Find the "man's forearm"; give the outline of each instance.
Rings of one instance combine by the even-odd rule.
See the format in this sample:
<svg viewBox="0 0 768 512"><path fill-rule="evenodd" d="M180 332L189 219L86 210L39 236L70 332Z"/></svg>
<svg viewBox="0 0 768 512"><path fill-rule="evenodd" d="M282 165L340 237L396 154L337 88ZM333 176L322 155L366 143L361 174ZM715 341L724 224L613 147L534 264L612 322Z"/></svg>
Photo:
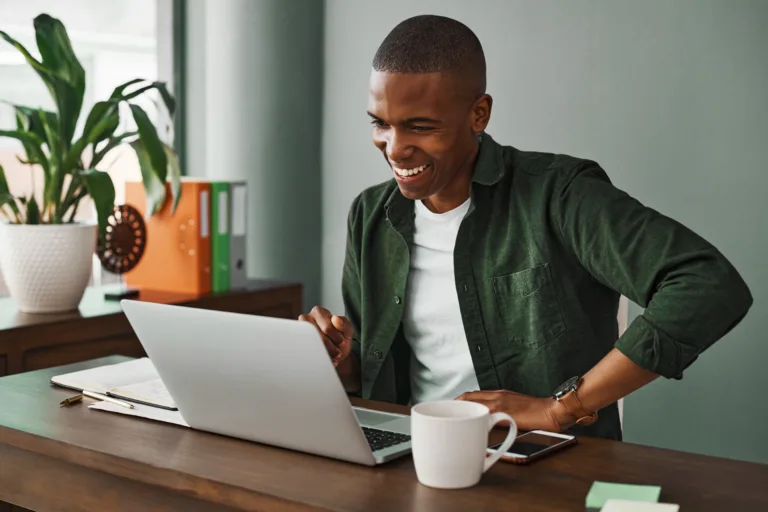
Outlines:
<svg viewBox="0 0 768 512"><path fill-rule="evenodd" d="M659 375L643 368L633 362L620 351L614 348L584 376L583 382L577 393L578 399L587 411L598 411L626 396L656 379ZM576 418L570 417L561 405L560 410L560 423L574 422Z"/></svg>
<svg viewBox="0 0 768 512"><path fill-rule="evenodd" d="M358 394L361 390L361 373L359 360L353 351L348 357L338 364L337 368L337 372L346 392L350 394Z"/></svg>

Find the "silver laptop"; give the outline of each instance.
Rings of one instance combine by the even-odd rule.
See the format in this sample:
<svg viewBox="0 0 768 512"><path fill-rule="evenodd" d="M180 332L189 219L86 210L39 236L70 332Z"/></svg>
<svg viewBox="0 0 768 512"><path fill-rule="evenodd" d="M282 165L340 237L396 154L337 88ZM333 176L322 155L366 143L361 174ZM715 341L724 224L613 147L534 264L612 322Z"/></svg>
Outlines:
<svg viewBox="0 0 768 512"><path fill-rule="evenodd" d="M120 302L131 325L186 422L193 428L252 441L371 466L385 462L411 452L409 416L384 413L351 406L317 330L307 322L127 300Z"/></svg>

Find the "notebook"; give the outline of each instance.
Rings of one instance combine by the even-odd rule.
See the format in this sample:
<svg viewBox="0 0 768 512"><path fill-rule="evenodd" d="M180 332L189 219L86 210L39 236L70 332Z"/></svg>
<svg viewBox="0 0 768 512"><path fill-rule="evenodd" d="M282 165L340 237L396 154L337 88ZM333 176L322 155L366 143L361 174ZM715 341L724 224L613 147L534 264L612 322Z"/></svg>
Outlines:
<svg viewBox="0 0 768 512"><path fill-rule="evenodd" d="M617 499L638 502L654 503L658 502L662 487L650 485L639 485L608 482L594 481L588 493L586 499L586 508L600 510L606 503L609 499Z"/></svg>
<svg viewBox="0 0 768 512"><path fill-rule="evenodd" d="M89 409L97 410L147 419L161 422L173 424L189 428L189 426L184 420L181 414L178 410L170 410L138 404L132 409L130 409L106 402L101 401L90 405Z"/></svg>
<svg viewBox="0 0 768 512"><path fill-rule="evenodd" d="M175 411L178 410L172 398L168 392L149 358L145 357L121 363L79 371L52 377L51 382L56 385L81 392L85 390L101 393L116 398L128 401Z"/></svg>
<svg viewBox="0 0 768 512"><path fill-rule="evenodd" d="M647 502L616 499L608 499L600 512L679 512L680 508L677 504Z"/></svg>

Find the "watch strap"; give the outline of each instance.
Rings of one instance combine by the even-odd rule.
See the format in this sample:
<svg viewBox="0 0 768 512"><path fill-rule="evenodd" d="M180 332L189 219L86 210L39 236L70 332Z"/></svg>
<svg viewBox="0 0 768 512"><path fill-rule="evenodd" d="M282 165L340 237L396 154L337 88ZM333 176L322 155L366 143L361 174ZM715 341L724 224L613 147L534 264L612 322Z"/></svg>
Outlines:
<svg viewBox="0 0 768 512"><path fill-rule="evenodd" d="M565 394L557 399L569 413L576 418L576 423L582 426L587 426L592 424L597 420L598 416L597 412L588 411L581 403L577 395L578 384L575 388Z"/></svg>

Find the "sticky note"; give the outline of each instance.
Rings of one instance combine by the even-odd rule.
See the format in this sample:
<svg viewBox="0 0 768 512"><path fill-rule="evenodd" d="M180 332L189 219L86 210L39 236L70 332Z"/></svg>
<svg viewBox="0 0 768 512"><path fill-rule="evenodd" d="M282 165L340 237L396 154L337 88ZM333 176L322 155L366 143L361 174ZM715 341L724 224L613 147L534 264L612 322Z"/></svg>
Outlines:
<svg viewBox="0 0 768 512"><path fill-rule="evenodd" d="M599 512L679 512L680 508L678 504L644 502L638 501L633 501L618 499L610 499L605 502L605 504Z"/></svg>
<svg viewBox="0 0 768 512"><path fill-rule="evenodd" d="M632 501L651 502L658 502L659 497L661 492L661 488L657 486L611 483L595 481L586 497L586 507L599 509L603 507L608 499L619 499Z"/></svg>

